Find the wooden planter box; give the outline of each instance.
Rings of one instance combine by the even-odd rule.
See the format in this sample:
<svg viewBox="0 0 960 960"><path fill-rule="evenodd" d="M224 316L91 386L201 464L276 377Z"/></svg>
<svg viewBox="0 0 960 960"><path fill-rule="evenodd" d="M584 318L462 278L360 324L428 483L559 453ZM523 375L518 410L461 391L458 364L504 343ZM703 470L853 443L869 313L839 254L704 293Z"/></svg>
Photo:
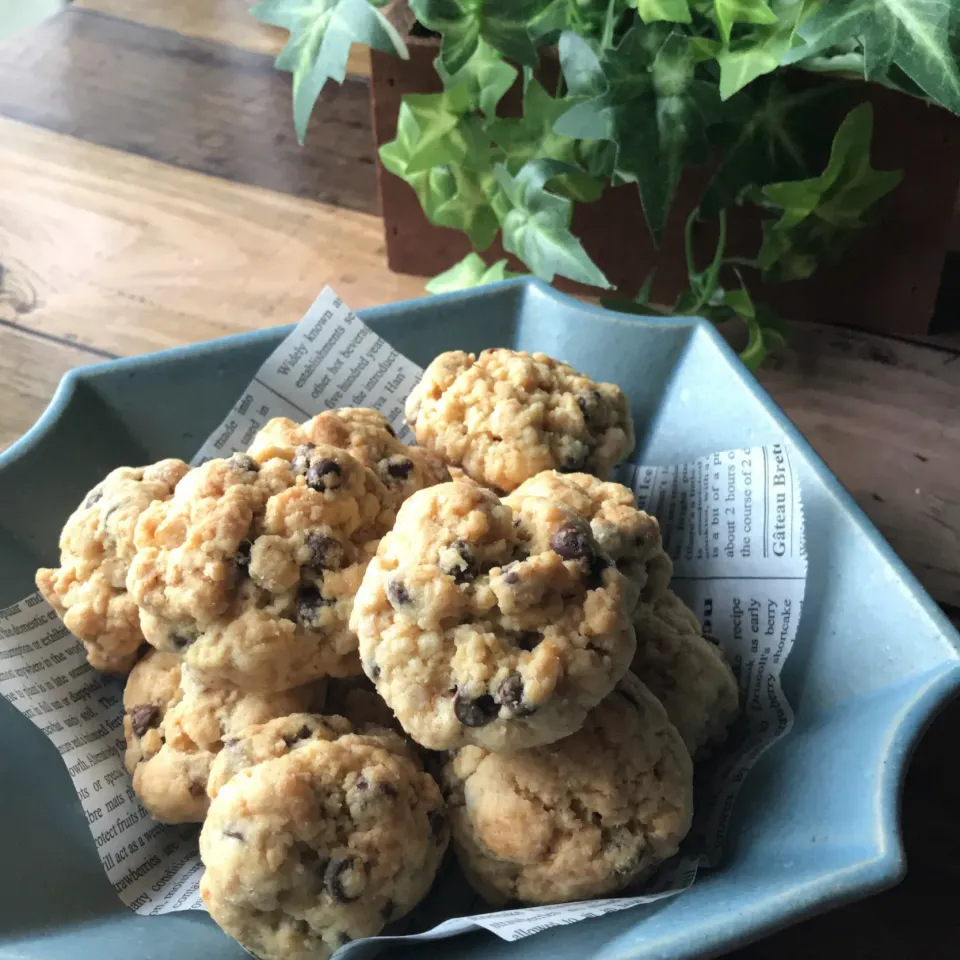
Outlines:
<svg viewBox="0 0 960 960"><path fill-rule="evenodd" d="M874 84L864 84L864 97L874 104L874 167L903 170L903 181L887 199L881 220L863 234L837 266L821 268L811 279L764 288L749 271L746 278L756 298L772 305L788 318L854 326L883 334L926 334L936 301L960 182L960 120L947 112ZM572 228L621 295L633 295L651 267L657 265L653 301L668 304L687 284L683 245L683 223L711 173L703 168L689 170L683 179L660 249L653 248L635 186L609 188L598 203L577 205ZM432 277L457 262L472 249L467 237L457 231L433 226L425 218L413 189L383 168L378 159L377 175L389 266L393 271ZM377 148L394 139L402 95L439 92L443 87L432 66L440 48L436 39L408 36L409 61L372 51L371 90L373 126ZM759 248L759 218L755 211L734 211L730 218L730 252L750 255ZM505 115L517 115L520 92L515 86L500 105ZM712 251L713 236L698 237L703 263ZM505 255L498 242L483 254L489 263ZM570 292L597 292L559 279L555 285ZM544 83L555 81L557 65L544 63Z"/></svg>

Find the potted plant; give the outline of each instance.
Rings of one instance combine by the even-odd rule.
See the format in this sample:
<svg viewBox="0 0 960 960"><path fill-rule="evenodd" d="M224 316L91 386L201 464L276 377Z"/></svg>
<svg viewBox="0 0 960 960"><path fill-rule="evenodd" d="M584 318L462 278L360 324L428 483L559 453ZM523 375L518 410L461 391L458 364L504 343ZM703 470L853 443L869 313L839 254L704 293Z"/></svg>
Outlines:
<svg viewBox="0 0 960 960"><path fill-rule="evenodd" d="M436 290L487 282L519 270L590 293L621 310L703 315L718 323L739 317L749 332L743 359L754 366L784 334L775 306L820 318L827 300L856 324L858 307L901 314L923 284L929 313L960 173L954 115L960 111L960 70L953 52L953 0L934 7L923 0L423 0L388 4L373 0L267 0L253 14L292 33L276 65L293 73L294 122L302 139L314 102L328 79L343 81L350 44L359 42L399 60L374 55L375 124L385 176L381 188L392 267L441 273L427 287ZM426 229L442 229L443 241L419 242ZM860 234L886 214L889 230ZM887 121L881 137L874 138L874 115ZM410 64L383 77L385 63Z"/></svg>

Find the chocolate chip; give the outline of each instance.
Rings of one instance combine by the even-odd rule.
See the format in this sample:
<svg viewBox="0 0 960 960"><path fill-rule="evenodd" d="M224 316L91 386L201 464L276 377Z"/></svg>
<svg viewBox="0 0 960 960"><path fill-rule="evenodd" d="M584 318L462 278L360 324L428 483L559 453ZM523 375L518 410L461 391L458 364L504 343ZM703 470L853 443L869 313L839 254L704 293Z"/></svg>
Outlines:
<svg viewBox="0 0 960 960"><path fill-rule="evenodd" d="M411 601L411 597L409 592L403 582L398 578L395 577L390 579L387 589L388 598L394 607L408 605Z"/></svg>
<svg viewBox="0 0 960 960"><path fill-rule="evenodd" d="M536 631L522 631L516 636L515 641L516 646L523 650L528 652L533 650L543 639L543 634Z"/></svg>
<svg viewBox="0 0 960 960"><path fill-rule="evenodd" d="M472 547L466 541L458 538L451 543L448 548L456 553L462 562L458 563L447 558L440 563L440 568L444 573L453 577L455 583L459 584L473 581L476 577L478 572Z"/></svg>
<svg viewBox="0 0 960 960"><path fill-rule="evenodd" d="M335 601L323 597L319 588L313 584L301 584L298 589L296 601L296 613L298 622L303 624L310 625L314 622L320 609L325 606L333 605Z"/></svg>
<svg viewBox="0 0 960 960"><path fill-rule="evenodd" d="M575 473L583 471L586 461L586 453L579 455L571 455L566 457L557 467L558 472L563 473Z"/></svg>
<svg viewBox="0 0 960 960"><path fill-rule="evenodd" d="M506 566L502 575L503 582L508 585L514 585L518 583L520 579L519 569L518 571L519 563L515 561Z"/></svg>
<svg viewBox="0 0 960 960"><path fill-rule="evenodd" d="M380 914L384 922L389 922L395 908L395 904L393 900L388 898L381 907Z"/></svg>
<svg viewBox="0 0 960 960"><path fill-rule="evenodd" d="M245 837L243 833L235 829L224 829L222 832L223 836L231 838L243 842L245 841Z"/></svg>
<svg viewBox="0 0 960 960"><path fill-rule="evenodd" d="M378 784L379 792L383 795L392 799L396 799L399 795L399 791L395 785L389 782L385 782Z"/></svg>
<svg viewBox="0 0 960 960"><path fill-rule="evenodd" d="M351 902L357 899L361 891L356 889L358 880L362 886L362 878L363 864L354 857L333 858L327 866L324 875L324 885L327 891L335 901L342 904Z"/></svg>
<svg viewBox="0 0 960 960"><path fill-rule="evenodd" d="M84 508L89 508L93 506L103 498L103 491L98 486L91 491L89 493L85 499L83 505Z"/></svg>
<svg viewBox="0 0 960 960"><path fill-rule="evenodd" d="M516 518L513 522L513 527L516 529L520 528L522 521L520 518Z"/></svg>
<svg viewBox="0 0 960 960"><path fill-rule="evenodd" d="M344 557L344 546L339 540L323 534L313 533L307 536L306 545L310 552L309 565L316 570L336 570L341 567Z"/></svg>
<svg viewBox="0 0 960 960"><path fill-rule="evenodd" d="M523 702L523 696L524 688L522 679L519 673L513 672L503 682L498 691L497 697L500 703L505 706L516 716L526 716L535 712L535 708Z"/></svg>
<svg viewBox="0 0 960 960"><path fill-rule="evenodd" d="M249 574L249 568L253 543L248 539L240 542L235 557L235 563L238 569L245 574Z"/></svg>
<svg viewBox="0 0 960 960"><path fill-rule="evenodd" d="M582 393L577 396L577 403L585 422L589 422L592 417L596 414L600 405L600 397L596 390L588 393Z"/></svg>
<svg viewBox="0 0 960 960"><path fill-rule="evenodd" d="M231 748L237 745L240 741L240 737L230 737L222 740L223 746L227 748Z"/></svg>
<svg viewBox="0 0 960 960"><path fill-rule="evenodd" d="M290 747L297 743L307 739L311 736L313 732L309 726L304 724L299 730L292 734L284 734L282 738L287 747Z"/></svg>
<svg viewBox="0 0 960 960"><path fill-rule="evenodd" d="M259 472L259 464L250 456L246 454L237 452L232 454L228 461L235 467L246 472Z"/></svg>
<svg viewBox="0 0 960 960"><path fill-rule="evenodd" d="M295 455L291 463L291 468L294 473L298 475L304 473L307 469L309 465L309 454L316 446L311 442L306 442L296 448Z"/></svg>
<svg viewBox="0 0 960 960"><path fill-rule="evenodd" d="M136 736L140 737L144 736L148 729L158 726L161 719L159 708L153 704L143 704L135 706L128 711L130 718L132 730Z"/></svg>
<svg viewBox="0 0 960 960"><path fill-rule="evenodd" d="M395 480L406 480L410 475L414 467L413 463L409 458L400 456L394 456L385 461L385 472L387 476Z"/></svg>
<svg viewBox="0 0 960 960"><path fill-rule="evenodd" d="M491 695L484 694L475 699L471 699L464 695L461 690L457 690L454 699L453 707L455 715L462 725L470 727L482 727L492 722L497 718L499 711L499 706Z"/></svg>
<svg viewBox="0 0 960 960"><path fill-rule="evenodd" d="M550 539L551 547L562 559L570 561L586 559L592 555L592 548L588 534L574 525L565 525L557 530Z"/></svg>
<svg viewBox="0 0 960 960"><path fill-rule="evenodd" d="M440 838L443 834L445 829L446 821L445 815L443 809L433 809L428 812L427 816L432 835L436 838Z"/></svg>
<svg viewBox="0 0 960 960"><path fill-rule="evenodd" d="M196 636L178 632L174 632L171 636L171 640L174 647L179 650L183 650L190 646L195 642L197 638Z"/></svg>
<svg viewBox="0 0 960 960"><path fill-rule="evenodd" d="M601 555L593 555L589 560L589 566L587 576L585 580L586 589L598 589L603 586L603 571L607 569L611 564L610 560Z"/></svg>
<svg viewBox="0 0 960 960"><path fill-rule="evenodd" d="M306 482L308 486L315 490L322 492L338 488L342 482L342 468L335 460L328 458L322 458L309 466L306 471Z"/></svg>
<svg viewBox="0 0 960 960"><path fill-rule="evenodd" d="M375 663L364 666L364 671L371 680L375 680L379 678L381 673L381 669L379 665Z"/></svg>

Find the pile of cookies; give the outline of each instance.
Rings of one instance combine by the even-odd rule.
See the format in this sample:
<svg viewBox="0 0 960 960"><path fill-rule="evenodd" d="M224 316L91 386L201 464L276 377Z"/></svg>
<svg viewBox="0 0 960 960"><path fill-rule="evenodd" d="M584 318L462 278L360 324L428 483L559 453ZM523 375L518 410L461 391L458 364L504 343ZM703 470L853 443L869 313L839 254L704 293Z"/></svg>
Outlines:
<svg viewBox="0 0 960 960"><path fill-rule="evenodd" d="M100 670L125 675L126 765L143 806L161 822L201 822L202 897L215 921L257 957L322 960L351 939L373 935L411 910L429 890L452 835L457 862L471 884L490 904L537 904L609 895L641 880L678 849L692 818L693 759L723 739L738 708L737 684L721 652L669 586L672 569L655 519L636 508L632 492L606 478L635 445L629 405L619 387L599 383L544 355L499 349L438 356L407 401L406 414L419 446L407 447L378 412L359 408L328 411L303 424L277 418L262 428L248 451L191 468L177 460L112 471L85 499L63 528L60 567L38 571L37 584Z"/></svg>

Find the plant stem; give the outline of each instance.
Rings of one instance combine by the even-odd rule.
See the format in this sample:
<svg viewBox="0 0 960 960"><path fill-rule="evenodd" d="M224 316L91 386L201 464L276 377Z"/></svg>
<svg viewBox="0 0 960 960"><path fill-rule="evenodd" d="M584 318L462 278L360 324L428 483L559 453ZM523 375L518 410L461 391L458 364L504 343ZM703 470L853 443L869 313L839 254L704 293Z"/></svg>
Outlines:
<svg viewBox="0 0 960 960"><path fill-rule="evenodd" d="M685 224L684 233L684 247L687 270L692 285L692 279L696 273L696 265L694 260L693 243L693 229L699 215L699 208L694 208L688 216Z"/></svg>
<svg viewBox="0 0 960 960"><path fill-rule="evenodd" d="M723 263L723 254L726 243L726 210L720 210L718 215L719 227L719 235L713 260L707 271L696 302L690 313L696 313L706 304L717 284L719 273Z"/></svg>
<svg viewBox="0 0 960 960"><path fill-rule="evenodd" d="M606 14L601 42L602 49L607 49L612 47L613 36L615 21L615 11L617 4L617 0L609 0Z"/></svg>
<svg viewBox="0 0 960 960"><path fill-rule="evenodd" d="M758 261L750 258L734 256L734 257L725 257L722 265L741 266L754 269L760 269Z"/></svg>

